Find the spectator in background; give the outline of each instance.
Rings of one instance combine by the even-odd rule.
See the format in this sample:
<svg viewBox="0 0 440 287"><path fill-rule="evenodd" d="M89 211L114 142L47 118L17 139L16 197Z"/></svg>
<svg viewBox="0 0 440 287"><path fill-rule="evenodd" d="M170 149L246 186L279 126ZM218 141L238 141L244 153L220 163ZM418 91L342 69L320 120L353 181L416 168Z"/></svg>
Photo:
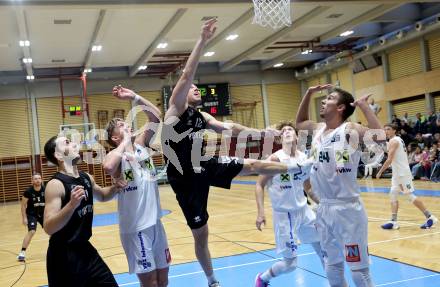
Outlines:
<svg viewBox="0 0 440 287"><path fill-rule="evenodd" d="M424 118L422 118L421 113L417 113L416 116L416 120L413 129L415 134L416 133L421 133L421 134L425 133L426 126L425 128L425 126L426 122Z"/></svg>
<svg viewBox="0 0 440 287"><path fill-rule="evenodd" d="M404 142L407 147L411 142L412 142L413 138L403 127L400 131L400 136L401 138Z"/></svg>
<svg viewBox="0 0 440 287"><path fill-rule="evenodd" d="M373 98L371 98L370 101L369 106L370 108L375 114L376 115L380 112L382 108L377 104L375 102Z"/></svg>
<svg viewBox="0 0 440 287"><path fill-rule="evenodd" d="M435 133L436 133L437 129L437 117L433 112L431 109L428 113L427 117L426 128L426 133L431 134L431 135Z"/></svg>
<svg viewBox="0 0 440 287"><path fill-rule="evenodd" d="M410 126L410 120L408 116L408 114L406 111L405 113L401 120L402 124L406 124L406 125Z"/></svg>
<svg viewBox="0 0 440 287"><path fill-rule="evenodd" d="M436 153L436 156L432 166L430 178L430 180L436 182L440 182L440 157L439 142L435 142L437 143L434 143L432 148L431 149L433 153Z"/></svg>
<svg viewBox="0 0 440 287"><path fill-rule="evenodd" d="M421 132L417 133L412 143L413 144L417 145L418 146L422 149L425 147L425 142L423 138L421 133L419 133Z"/></svg>
<svg viewBox="0 0 440 287"><path fill-rule="evenodd" d="M419 178L422 180L429 180L431 168L430 154L427 145L422 152L420 157L417 157L417 153L416 156L416 162L418 158L419 159L420 159L417 164L412 167L412 173L414 178Z"/></svg>
<svg viewBox="0 0 440 287"><path fill-rule="evenodd" d="M399 130L401 127L401 120L396 116L398 115L393 114L392 117L392 124L395 124Z"/></svg>
<svg viewBox="0 0 440 287"><path fill-rule="evenodd" d="M408 160L410 168L416 164L419 162L416 162L415 157L416 153L416 149L414 149L414 146L410 144L410 145L407 146L407 150ZM421 150L420 151L421 153Z"/></svg>

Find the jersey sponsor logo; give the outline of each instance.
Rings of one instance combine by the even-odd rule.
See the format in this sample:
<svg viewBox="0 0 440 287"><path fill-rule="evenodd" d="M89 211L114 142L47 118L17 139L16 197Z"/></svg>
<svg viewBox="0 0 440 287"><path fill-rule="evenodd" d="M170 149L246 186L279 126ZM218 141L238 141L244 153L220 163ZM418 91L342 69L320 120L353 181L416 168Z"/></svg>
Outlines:
<svg viewBox="0 0 440 287"><path fill-rule="evenodd" d="M346 262L360 262L361 260L359 248L360 247L356 244L357 245L345 245L346 257Z"/></svg>
<svg viewBox="0 0 440 287"><path fill-rule="evenodd" d="M146 167L150 170L153 169L153 166L151 162L150 158L149 158L145 160L144 163Z"/></svg>
<svg viewBox="0 0 440 287"><path fill-rule="evenodd" d="M188 135L190 139L196 139L203 140L204 138L204 132L202 131L196 131L198 132L193 132Z"/></svg>
<svg viewBox="0 0 440 287"><path fill-rule="evenodd" d="M335 155L335 159L337 163L348 163L350 159L350 156L348 151L346 150L342 151L336 151Z"/></svg>
<svg viewBox="0 0 440 287"><path fill-rule="evenodd" d="M336 168L336 171L338 174L349 173L353 170L350 168L346 168L342 167L340 168Z"/></svg>
<svg viewBox="0 0 440 287"><path fill-rule="evenodd" d="M166 262L169 264L172 260L172 258L168 247L166 250L165 248L165 252Z"/></svg>
<svg viewBox="0 0 440 287"><path fill-rule="evenodd" d="M134 179L133 170L131 169L126 169L128 170L124 170L123 177L124 175L124 180L129 181L133 181Z"/></svg>
<svg viewBox="0 0 440 287"><path fill-rule="evenodd" d="M337 134L331 138L331 143L339 142L340 140L340 136L341 135Z"/></svg>
<svg viewBox="0 0 440 287"><path fill-rule="evenodd" d="M290 182L290 175L288 174L280 174L281 183L282 182Z"/></svg>
<svg viewBox="0 0 440 287"><path fill-rule="evenodd" d="M283 185L285 186L281 185L280 188L281 190L290 189L293 187L290 185Z"/></svg>
<svg viewBox="0 0 440 287"><path fill-rule="evenodd" d="M91 204L87 205L77 211L78 216L81 218L88 214L92 213L93 211L93 206L94 205Z"/></svg>
<svg viewBox="0 0 440 287"><path fill-rule="evenodd" d="M124 192L136 191L138 188L137 186L130 186L126 187L123 191Z"/></svg>

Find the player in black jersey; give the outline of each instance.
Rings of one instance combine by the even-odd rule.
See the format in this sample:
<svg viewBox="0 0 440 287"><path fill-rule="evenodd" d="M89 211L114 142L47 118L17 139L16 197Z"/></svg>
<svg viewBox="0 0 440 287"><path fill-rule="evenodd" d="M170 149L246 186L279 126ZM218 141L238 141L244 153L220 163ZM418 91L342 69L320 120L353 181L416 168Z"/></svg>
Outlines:
<svg viewBox="0 0 440 287"><path fill-rule="evenodd" d="M204 129L210 129L217 133L228 131L235 137L242 132L260 133L261 131L233 123L224 123L217 120L212 116L203 112L199 112L196 108L201 102L201 96L197 87L192 83L202 50L207 42L215 32L216 19L211 19L203 25L201 36L187 62L183 72L174 89L169 102L169 108L166 112L164 125L162 131L162 142L163 150L168 162L167 176L193 235L195 242L195 250L196 256L204 271L210 287L217 287L221 286L213 274L212 262L208 246L208 222L207 202L210 185L229 189L233 178L238 175L244 175L253 173L275 175L275 174L301 170L300 165L288 166L284 164L270 161L262 161L250 159L242 159L227 157L213 157L208 160L201 158ZM306 163L309 170L311 163Z"/></svg>
<svg viewBox="0 0 440 287"><path fill-rule="evenodd" d="M77 164L80 160L79 147L76 143L71 142L65 137L53 137L45 144L44 151L48 160L58 165L59 170L48 183L46 187L46 204L44 216L44 229L50 236L49 245L47 253L47 271L49 286L118 286L110 270L89 241L92 234L93 206L93 198L103 201L109 200L121 189L127 184L122 181L118 181L113 186L103 188L96 184L92 176L82 171L78 171Z"/></svg>
<svg viewBox="0 0 440 287"><path fill-rule="evenodd" d="M22 219L23 225L27 226L28 231L23 240L22 248L17 257L18 261L25 261L25 252L31 241L31 240L35 233L37 228L37 222L43 227L44 206L45 204L44 193L45 191L41 176L39 173L35 173L32 177L32 186L30 187L24 192L21 203L21 207Z"/></svg>

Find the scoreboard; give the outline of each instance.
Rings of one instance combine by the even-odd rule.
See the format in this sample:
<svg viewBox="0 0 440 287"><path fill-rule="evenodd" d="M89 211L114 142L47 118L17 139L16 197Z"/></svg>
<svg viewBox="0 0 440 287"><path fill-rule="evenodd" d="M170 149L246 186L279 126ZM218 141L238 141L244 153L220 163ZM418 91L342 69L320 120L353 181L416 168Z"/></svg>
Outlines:
<svg viewBox="0 0 440 287"><path fill-rule="evenodd" d="M232 114L232 103L229 91L229 83L219 83L215 84L202 84L196 85L200 91L202 102L197 108L201 111L206 112L214 116L227 116ZM162 91L165 111L168 109L170 96L171 98L172 91L170 86L163 86Z"/></svg>

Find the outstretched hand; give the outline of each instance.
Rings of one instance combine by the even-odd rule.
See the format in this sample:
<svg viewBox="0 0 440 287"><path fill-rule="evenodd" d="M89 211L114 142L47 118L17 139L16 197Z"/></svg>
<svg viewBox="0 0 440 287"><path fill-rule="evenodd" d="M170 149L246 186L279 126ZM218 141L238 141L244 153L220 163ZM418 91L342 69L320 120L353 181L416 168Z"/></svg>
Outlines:
<svg viewBox="0 0 440 287"><path fill-rule="evenodd" d="M201 34L203 40L206 41L210 39L214 34L217 28L216 26L217 20L217 18L212 18L204 23L202 27L202 31Z"/></svg>
<svg viewBox="0 0 440 287"><path fill-rule="evenodd" d="M368 104L368 100L371 95L372 97L372 94L368 94L366 95L365 95L356 100L352 103L351 102L351 106L356 107L362 105Z"/></svg>
<svg viewBox="0 0 440 287"><path fill-rule="evenodd" d="M320 92L321 91L331 89L335 87L331 84L324 84L326 85L321 85L309 87L308 91L312 93Z"/></svg>
<svg viewBox="0 0 440 287"><path fill-rule="evenodd" d="M117 97L118 99L125 100L133 100L135 97L136 93L133 91L129 89L125 88L120 85L113 87L112 94L113 92L113 96Z"/></svg>

